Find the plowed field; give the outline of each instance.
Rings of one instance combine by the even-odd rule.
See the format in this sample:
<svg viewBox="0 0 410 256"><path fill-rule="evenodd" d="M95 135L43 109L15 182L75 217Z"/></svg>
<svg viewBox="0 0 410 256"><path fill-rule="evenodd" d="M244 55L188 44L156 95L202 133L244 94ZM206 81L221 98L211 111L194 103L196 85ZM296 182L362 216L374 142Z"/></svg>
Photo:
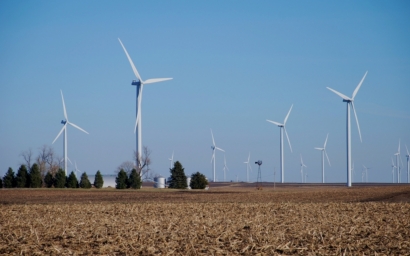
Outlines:
<svg viewBox="0 0 410 256"><path fill-rule="evenodd" d="M122 191L111 189L95 190L20 189L0 190L0 254L110 255L271 255L410 255L410 186L373 186L348 188L340 186L279 186L274 189L266 185L263 190L257 190L253 187L237 184L216 184L208 191L184 191L144 189L136 191Z"/></svg>

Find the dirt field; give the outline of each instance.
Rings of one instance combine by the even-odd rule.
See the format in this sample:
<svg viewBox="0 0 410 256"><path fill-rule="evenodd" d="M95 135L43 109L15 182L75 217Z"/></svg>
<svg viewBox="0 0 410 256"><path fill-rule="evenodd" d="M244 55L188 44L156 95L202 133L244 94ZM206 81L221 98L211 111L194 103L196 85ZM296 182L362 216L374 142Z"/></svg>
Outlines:
<svg viewBox="0 0 410 256"><path fill-rule="evenodd" d="M0 254L109 255L258 255L384 255L410 255L410 186L357 186L350 188L342 186L304 186L298 185L276 186L274 190L272 184L265 184L262 190L256 190L254 184L212 184L209 191L158 190L147 188L138 191L107 189L102 190L36 189L0 189Z"/></svg>

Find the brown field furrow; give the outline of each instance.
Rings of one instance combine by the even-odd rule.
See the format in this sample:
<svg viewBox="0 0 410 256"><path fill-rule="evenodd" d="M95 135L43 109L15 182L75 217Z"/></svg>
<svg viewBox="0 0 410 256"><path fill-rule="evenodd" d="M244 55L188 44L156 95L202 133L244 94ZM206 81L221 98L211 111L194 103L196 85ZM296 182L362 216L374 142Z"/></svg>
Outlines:
<svg viewBox="0 0 410 256"><path fill-rule="evenodd" d="M284 188L273 191L268 189L260 191L223 189L198 193L194 191L167 191L143 190L139 191L55 190L0 190L0 254L41 255L45 254L56 255L218 255L386 255L410 255L410 206L408 195L410 187L404 187L358 188L353 189L341 188ZM398 196L401 203L394 202Z"/></svg>

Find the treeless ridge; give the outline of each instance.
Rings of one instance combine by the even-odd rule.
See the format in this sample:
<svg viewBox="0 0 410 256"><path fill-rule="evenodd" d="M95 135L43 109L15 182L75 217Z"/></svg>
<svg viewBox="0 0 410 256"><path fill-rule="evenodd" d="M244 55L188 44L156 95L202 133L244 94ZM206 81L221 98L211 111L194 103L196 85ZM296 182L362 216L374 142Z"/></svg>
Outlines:
<svg viewBox="0 0 410 256"><path fill-rule="evenodd" d="M210 191L182 191L145 189L136 191L119 191L113 189L91 190L24 189L0 190L0 254L111 255L141 254L146 255L296 255L362 254L405 255L410 252L410 186L331 187L313 186L292 187L280 186L274 189L266 185L262 191L249 187L213 186Z"/></svg>

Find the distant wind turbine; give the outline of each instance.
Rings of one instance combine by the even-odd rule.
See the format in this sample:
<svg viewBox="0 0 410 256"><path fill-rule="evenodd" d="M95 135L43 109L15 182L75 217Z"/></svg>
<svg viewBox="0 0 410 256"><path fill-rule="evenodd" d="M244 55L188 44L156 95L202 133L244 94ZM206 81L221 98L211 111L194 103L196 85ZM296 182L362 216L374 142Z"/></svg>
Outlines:
<svg viewBox="0 0 410 256"><path fill-rule="evenodd" d="M391 158L392 162L392 183L394 183L394 176L396 165L394 163L393 158Z"/></svg>
<svg viewBox="0 0 410 256"><path fill-rule="evenodd" d="M410 183L410 175L409 166L409 162L410 154L408 150L407 146L406 144L406 149L407 153L406 158L407 156L407 173L408 183Z"/></svg>
<svg viewBox="0 0 410 256"><path fill-rule="evenodd" d="M281 123L276 122L269 120L265 120L276 125L279 127L280 127L280 159L281 177L281 183L284 183L284 161L283 142L283 130L284 130L288 141L291 152L292 152L292 149L291 144L289 139L288 134L286 130L286 123L290 113L293 107L293 103L289 111L284 120L283 124Z"/></svg>
<svg viewBox="0 0 410 256"><path fill-rule="evenodd" d="M75 162L75 173L77 180L79 177L78 178L77 173L81 173L81 171L77 168L76 161Z"/></svg>
<svg viewBox="0 0 410 256"><path fill-rule="evenodd" d="M364 171L365 169L366 183L368 182L368 169L371 169L369 168L364 165L363 164Z"/></svg>
<svg viewBox="0 0 410 256"><path fill-rule="evenodd" d="M118 39L128 59L133 71L135 75L138 80L133 80L131 84L137 86L136 89L136 98L137 96L136 110L137 114L136 115L136 121L134 129L134 134L138 129L137 138L136 136L137 156L137 165L141 164L139 160L142 153L142 131L141 110L142 94L144 85L147 84L155 83L170 80L173 78L160 78L148 79L144 81L139 74L135 66L126 49L119 38Z"/></svg>
<svg viewBox="0 0 410 256"><path fill-rule="evenodd" d="M224 154L224 165L223 169L224 173L224 182L226 182L226 170L230 171L229 170L229 167L228 169L226 162L226 158Z"/></svg>
<svg viewBox="0 0 410 256"><path fill-rule="evenodd" d="M401 167L403 164L401 158L400 141L399 139L399 141L398 152L394 154L396 156L396 160L397 176L397 183L401 183ZM401 161L401 166L400 164ZM399 161L400 159L400 163Z"/></svg>
<svg viewBox="0 0 410 256"><path fill-rule="evenodd" d="M328 87L326 88L333 92L339 96L344 100L342 101L347 103L347 116L346 123L347 137L346 141L347 145L347 186L351 188L351 134L350 113L350 108L352 108L355 116L358 129L360 138L360 141L362 141L360 129L358 120L354 105L354 99L364 80L367 74L367 70L364 76L354 91L352 96L351 98L331 88Z"/></svg>
<svg viewBox="0 0 410 256"><path fill-rule="evenodd" d="M224 150L216 146L215 141L213 135L212 129L211 128L211 133L213 145L212 144L211 148L213 151L211 160L211 164L213 161L213 180L215 183L216 179L215 164L215 150L219 150L225 152Z"/></svg>
<svg viewBox="0 0 410 256"><path fill-rule="evenodd" d="M250 163L250 153L249 151L248 160L245 162L244 162L247 166L247 182L249 182L249 168L250 168L252 172L252 169Z"/></svg>
<svg viewBox="0 0 410 256"><path fill-rule="evenodd" d="M327 154L326 150L326 146L328 138L328 133L323 147L324 148L314 148L321 151L322 151L322 183L325 183L324 165L324 157L326 154L327 161L328 159L329 166L331 166L330 161Z"/></svg>
<svg viewBox="0 0 410 256"><path fill-rule="evenodd" d="M300 173L301 171L302 184L304 181L303 167L307 167L306 168L308 167L303 163L302 155L300 154L301 163L300 161L301 169Z"/></svg>
<svg viewBox="0 0 410 256"><path fill-rule="evenodd" d="M173 150L172 157L168 159L170 162L170 167L172 170L173 166L173 162L174 164L173 160L174 156L174 152Z"/></svg>
<svg viewBox="0 0 410 256"><path fill-rule="evenodd" d="M62 120L61 123L62 124L64 125L52 143L53 145L54 143L62 133L64 131L63 151L64 157L64 168L65 174L67 177L67 159L68 161L67 152L67 126L68 124L78 129L87 134L89 134L89 133L73 123L69 122L68 119L65 104L62 91L60 89L61 94L65 120Z"/></svg>

